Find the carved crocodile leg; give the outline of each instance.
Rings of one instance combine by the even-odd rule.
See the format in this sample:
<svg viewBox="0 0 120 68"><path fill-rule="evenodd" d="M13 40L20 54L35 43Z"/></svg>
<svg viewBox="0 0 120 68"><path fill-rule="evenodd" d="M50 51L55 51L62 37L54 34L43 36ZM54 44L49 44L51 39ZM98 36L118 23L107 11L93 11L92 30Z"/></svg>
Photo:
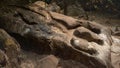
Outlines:
<svg viewBox="0 0 120 68"><path fill-rule="evenodd" d="M61 57L65 59L70 59L81 62L82 63L86 65L90 66L90 68L105 68L110 64L107 62L111 62L109 61L110 51L110 44L106 41L109 41L108 36L111 36L106 34L107 30L106 32L107 29L100 27L92 22L88 21L83 21L78 22L79 20L60 14L52 12L49 12L51 17L53 21L57 21L54 23L59 23L59 24L63 23L63 25L61 25L60 28L57 28L54 30L55 28L51 28L53 27L44 22L46 21L41 22L38 24L31 24L31 25L26 23L20 16L16 17L15 18L14 13L7 14L3 15L3 16L0 20L0 27L4 29L8 32L10 33L14 33L19 35L25 38L30 39L31 42L29 43L34 43L33 47L38 47L38 52L40 52L40 50L45 52L45 51L53 54L57 56ZM67 33L63 33L62 31L59 31L60 29L64 29L66 28ZM35 12L32 12L24 11L34 15ZM101 46L100 42L103 41L103 45ZM36 8L34 9L38 10L38 8ZM36 20L36 18L33 19ZM57 29L59 30L57 31L56 32ZM27 15L29 16L28 13ZM35 7L31 7L33 8ZM83 23L85 22L85 24ZM61 26L63 26L62 28ZM36 48L35 50L37 50ZM52 49L52 53L51 51ZM110 68L109 66L108 68ZM44 18L44 15L43 16ZM59 22L60 21L62 22ZM98 65L100 66L97 66Z"/></svg>

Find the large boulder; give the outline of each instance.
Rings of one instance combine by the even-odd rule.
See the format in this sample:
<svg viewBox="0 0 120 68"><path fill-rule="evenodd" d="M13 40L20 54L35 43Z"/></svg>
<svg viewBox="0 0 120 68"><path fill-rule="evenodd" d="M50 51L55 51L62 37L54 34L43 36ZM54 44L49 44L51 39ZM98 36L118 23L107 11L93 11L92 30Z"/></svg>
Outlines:
<svg viewBox="0 0 120 68"><path fill-rule="evenodd" d="M77 65L76 68L78 67L87 68L112 68L111 59L111 46L113 42L110 31L108 28L96 23L97 22L93 22L86 20L76 19L69 16L68 16L54 12L50 9L46 10L46 7L40 7L39 2L37 3L28 5L23 7L24 6L19 6L13 5L8 7L8 9L10 8L14 8L14 10L9 11L11 12L6 12L2 11L0 12L4 12L4 14L0 14L0 28L4 29L7 32L13 37L17 40L21 47L21 48L23 51L19 57L20 64L19 62L15 62L17 63L23 68L31 67L34 68L48 68L46 65L50 66L51 64L52 66L51 68L57 67L59 68L60 67L67 68L65 67L74 68L76 64ZM42 57L44 59L39 58L35 59L33 59L40 55L44 55L46 56ZM9 40L6 42L7 43L2 45L9 45ZM13 46L18 43L15 43L10 40L13 45L11 46ZM19 50L17 46L14 47L16 47L15 50ZM11 49L8 53L11 52L9 53L13 53ZM26 53L27 57L23 57ZM32 54L34 53L37 53L37 55ZM35 57L30 59L28 58L33 57L33 56ZM31 52L30 54L25 52ZM74 66L70 66L70 64L73 65L74 65ZM2 34L1 36L0 34L0 40L1 38ZM7 54L6 52L7 56L11 56ZM6 34L5 38L7 36ZM0 53L3 54L5 54L4 53ZM51 54L50 55L50 56L47 55ZM0 60L0 61L4 61L2 60ZM15 64L16 66L18 65L16 64ZM67 62L70 61L72 62ZM52 53L52 57L51 55ZM21 57L22 55L22 59ZM60 62L59 60L60 58ZM39 63L40 61L40 65Z"/></svg>

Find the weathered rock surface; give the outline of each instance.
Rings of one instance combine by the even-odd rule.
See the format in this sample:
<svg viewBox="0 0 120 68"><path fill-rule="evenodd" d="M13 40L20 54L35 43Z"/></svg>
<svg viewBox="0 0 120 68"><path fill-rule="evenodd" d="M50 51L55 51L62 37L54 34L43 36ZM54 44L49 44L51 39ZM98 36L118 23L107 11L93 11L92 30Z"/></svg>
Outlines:
<svg viewBox="0 0 120 68"><path fill-rule="evenodd" d="M107 28L97 23L86 20L77 19L54 12L53 13L51 9L46 11L45 7L41 7L38 1L38 3L30 5L24 7L16 6L8 6L16 9L4 14L0 14L0 28L4 29L5 30L0 30L0 43L3 47L1 49L2 51L0 52L1 56L0 62L10 64L8 65L2 64L0 65L9 66L17 66L13 68L49 68L77 68L112 68L111 59L111 48L112 44L117 44L112 41L114 38L111 37L110 30ZM40 56L42 58L36 58ZM6 57L4 56L8 56L8 58ZM11 38L14 37L15 39Z"/></svg>
<svg viewBox="0 0 120 68"><path fill-rule="evenodd" d="M0 29L0 49L1 47L0 54L0 67L12 68L16 67L17 68L19 67L18 62L18 58L20 51L20 46L18 42L7 33L2 29Z"/></svg>

